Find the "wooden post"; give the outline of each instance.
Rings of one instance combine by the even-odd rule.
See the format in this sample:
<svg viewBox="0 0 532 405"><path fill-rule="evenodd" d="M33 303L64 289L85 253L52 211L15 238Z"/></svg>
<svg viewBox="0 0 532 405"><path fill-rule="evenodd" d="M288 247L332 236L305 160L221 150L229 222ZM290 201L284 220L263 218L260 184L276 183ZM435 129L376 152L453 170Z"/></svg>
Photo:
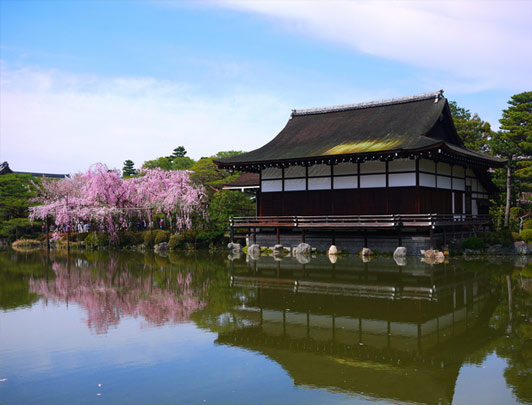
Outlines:
<svg viewBox="0 0 532 405"><path fill-rule="evenodd" d="M230 227L230 242L233 243L234 241L234 229L232 225Z"/></svg>
<svg viewBox="0 0 532 405"><path fill-rule="evenodd" d="M276 240L278 245L280 245L280 229L278 226L276 229Z"/></svg>
<svg viewBox="0 0 532 405"><path fill-rule="evenodd" d="M402 246L402 227L400 224L397 229L398 235L398 246Z"/></svg>
<svg viewBox="0 0 532 405"><path fill-rule="evenodd" d="M256 244L257 243L256 234L256 228L253 228L253 244Z"/></svg>
<svg viewBox="0 0 532 405"><path fill-rule="evenodd" d="M367 248L368 246L367 230L368 229L364 229L364 247Z"/></svg>
<svg viewBox="0 0 532 405"><path fill-rule="evenodd" d="M430 237L430 248L432 251L434 247L433 238L433 227L434 226L430 225L430 229L429 233Z"/></svg>
<svg viewBox="0 0 532 405"><path fill-rule="evenodd" d="M335 231L333 229L332 232L332 245L336 245Z"/></svg>
<svg viewBox="0 0 532 405"><path fill-rule="evenodd" d="M302 243L306 243L306 239L305 230L302 230L302 235L301 233L302 239Z"/></svg>

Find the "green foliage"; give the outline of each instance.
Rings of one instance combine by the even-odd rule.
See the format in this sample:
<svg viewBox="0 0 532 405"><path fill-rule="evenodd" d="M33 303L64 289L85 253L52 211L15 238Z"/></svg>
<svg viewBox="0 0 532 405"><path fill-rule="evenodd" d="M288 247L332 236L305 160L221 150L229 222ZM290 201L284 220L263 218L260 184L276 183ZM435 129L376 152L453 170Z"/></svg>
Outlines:
<svg viewBox="0 0 532 405"><path fill-rule="evenodd" d="M512 232L512 237L514 241L522 241L522 237L521 237L520 233L516 232Z"/></svg>
<svg viewBox="0 0 532 405"><path fill-rule="evenodd" d="M145 161L142 166L143 168L148 169L160 168L164 170L171 170L172 166L172 160L167 157L161 157L153 160Z"/></svg>
<svg viewBox="0 0 532 405"><path fill-rule="evenodd" d="M98 234L97 232L93 232L86 236L85 240L85 245L87 249L95 249L108 246L109 244L109 238L107 234L101 233L103 234Z"/></svg>
<svg viewBox="0 0 532 405"><path fill-rule="evenodd" d="M520 207L511 207L510 211L510 215L511 217L516 219L524 215L524 209Z"/></svg>
<svg viewBox="0 0 532 405"><path fill-rule="evenodd" d="M142 167L151 169L156 168L160 168L164 170L188 170L194 165L195 161L189 157L185 156L187 152L183 146L178 146L173 151L172 155L165 157L160 157L156 159L144 162Z"/></svg>
<svg viewBox="0 0 532 405"><path fill-rule="evenodd" d="M232 151L221 151L216 153L215 158L218 159L236 156L242 154L246 152L242 151L236 151L230 150Z"/></svg>
<svg viewBox="0 0 532 405"><path fill-rule="evenodd" d="M484 248L484 241L482 238L478 237L470 237L462 242L462 249L466 249L479 250Z"/></svg>
<svg viewBox="0 0 532 405"><path fill-rule="evenodd" d="M218 233L223 233L228 230L230 217L237 216L244 216L254 214L255 205L249 194L233 190L223 190L212 197L208 210L209 222L209 228Z"/></svg>
<svg viewBox="0 0 532 405"><path fill-rule="evenodd" d="M476 113L472 115L469 110L459 107L455 101L451 101L449 105L457 133L461 138L467 148L475 151L484 152L488 151L488 141L491 136L492 131L489 123L481 120L479 116Z"/></svg>
<svg viewBox="0 0 532 405"><path fill-rule="evenodd" d="M169 242L169 250L177 250L185 248L185 244L189 243L190 244L194 244L196 240L196 233L193 231L184 231L177 234L171 235Z"/></svg>
<svg viewBox="0 0 532 405"><path fill-rule="evenodd" d="M159 230L156 235L154 240L155 244L166 243L169 241L169 232L164 230Z"/></svg>
<svg viewBox="0 0 532 405"><path fill-rule="evenodd" d="M483 240L484 244L489 246L494 245L510 246L514 241L512 233L508 230L503 230L495 232L485 232L479 233L479 237Z"/></svg>
<svg viewBox="0 0 532 405"><path fill-rule="evenodd" d="M532 173L532 91L515 94L508 103L509 107L503 111L502 118L499 120L501 125L498 132L493 134L489 144L492 151L497 155L507 159L507 166L505 170L499 169L496 173L499 186L506 185L505 190L509 189L509 195L505 196L506 200L504 204L506 207L505 222L505 226L509 226L509 211L511 206L515 204L515 198L517 194L531 189Z"/></svg>
<svg viewBox="0 0 532 405"><path fill-rule="evenodd" d="M188 170L194 165L195 161L188 157L185 156L181 157L176 157L172 159L171 164L171 169L174 170Z"/></svg>
<svg viewBox="0 0 532 405"><path fill-rule="evenodd" d="M5 221L0 221L0 239L6 239L11 242L21 237L34 237L38 235L41 229L41 222L36 222L32 224L28 218L13 218Z"/></svg>
<svg viewBox="0 0 532 405"><path fill-rule="evenodd" d="M523 230L528 229L532 229L532 219L530 219L525 221L524 220L523 226Z"/></svg>
<svg viewBox="0 0 532 405"><path fill-rule="evenodd" d="M137 170L134 167L134 163L133 161L128 159L124 161L122 172L123 177L129 177L133 176L137 174Z"/></svg>
<svg viewBox="0 0 532 405"><path fill-rule="evenodd" d="M30 204L30 200L35 196L35 184L40 184L40 179L27 174L20 174L12 173L0 175L0 238L7 238L10 242L23 235L36 236L41 229L41 222L36 222L33 226L28 219L28 208Z"/></svg>
<svg viewBox="0 0 532 405"><path fill-rule="evenodd" d="M124 231L119 233L119 246L122 247L126 247L135 246L143 243L144 241L144 235L140 232Z"/></svg>
<svg viewBox="0 0 532 405"><path fill-rule="evenodd" d="M177 146L173 151L171 158L182 157L184 157L185 156L187 152L184 146Z"/></svg>
<svg viewBox="0 0 532 405"><path fill-rule="evenodd" d="M521 231L520 235L521 235L522 240L526 242L527 243L532 243L532 229L526 229L522 231Z"/></svg>

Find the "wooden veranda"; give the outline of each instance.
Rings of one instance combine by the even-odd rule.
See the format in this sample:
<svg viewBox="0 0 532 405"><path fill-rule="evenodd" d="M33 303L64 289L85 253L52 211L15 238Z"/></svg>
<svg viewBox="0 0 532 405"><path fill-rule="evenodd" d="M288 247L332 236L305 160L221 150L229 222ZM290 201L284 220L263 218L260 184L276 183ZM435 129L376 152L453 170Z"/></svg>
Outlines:
<svg viewBox="0 0 532 405"><path fill-rule="evenodd" d="M378 230L395 231L400 244L402 231L408 229L429 232L432 247L433 232L441 231L445 239L445 234L449 229L453 234L455 229L475 231L490 225L491 221L488 215L454 214L391 214L387 215L334 215L312 216L262 216L234 217L230 219L231 231L231 239L233 241L234 229L247 228L255 244L257 231L261 229L275 229L277 234L277 243L280 244L280 229L301 230L301 242L305 242L306 231L331 231L332 243L335 244L335 231L351 231L364 234L365 244L367 246L367 231Z"/></svg>

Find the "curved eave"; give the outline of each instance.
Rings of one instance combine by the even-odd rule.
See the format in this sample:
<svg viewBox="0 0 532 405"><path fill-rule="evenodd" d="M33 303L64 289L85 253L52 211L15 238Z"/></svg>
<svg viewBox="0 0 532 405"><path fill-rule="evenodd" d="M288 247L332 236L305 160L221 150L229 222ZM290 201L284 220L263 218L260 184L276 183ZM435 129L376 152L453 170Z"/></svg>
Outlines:
<svg viewBox="0 0 532 405"><path fill-rule="evenodd" d="M428 158L439 161L450 163L458 163L468 167L483 168L483 169L504 167L506 160L497 158L484 156L467 150L462 152L456 148L449 147L446 143L442 141L422 148L412 149L399 149L382 151L351 154L333 155L262 161L250 162L226 162L214 161L220 168L252 172L256 172L268 167L285 167L297 165L306 166L311 166L315 164L333 164L345 162L356 162L354 163L376 160L387 161L402 158L407 158L411 159L420 158Z"/></svg>

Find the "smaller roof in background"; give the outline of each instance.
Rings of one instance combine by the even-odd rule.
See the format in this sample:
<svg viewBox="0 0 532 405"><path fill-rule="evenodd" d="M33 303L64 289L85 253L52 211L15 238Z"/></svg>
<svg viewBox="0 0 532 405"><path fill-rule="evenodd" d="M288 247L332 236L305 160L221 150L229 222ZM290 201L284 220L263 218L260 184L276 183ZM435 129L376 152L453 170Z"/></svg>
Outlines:
<svg viewBox="0 0 532 405"><path fill-rule="evenodd" d="M254 189L259 188L259 174L251 172L245 172L239 177L233 181L224 185L223 189L239 189L243 190L248 189Z"/></svg>
<svg viewBox="0 0 532 405"><path fill-rule="evenodd" d="M69 177L69 175L67 174L57 174L47 173L29 172L13 171L9 166L8 162L4 162L0 164L0 175L13 173L18 174L29 174L35 177L57 178L59 179Z"/></svg>

